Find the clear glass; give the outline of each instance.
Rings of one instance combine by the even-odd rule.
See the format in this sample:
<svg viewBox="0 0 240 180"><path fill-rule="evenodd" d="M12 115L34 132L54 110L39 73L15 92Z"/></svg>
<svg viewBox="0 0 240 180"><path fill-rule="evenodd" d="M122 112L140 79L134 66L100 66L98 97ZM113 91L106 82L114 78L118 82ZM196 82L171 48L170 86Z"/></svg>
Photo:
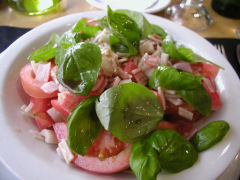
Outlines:
<svg viewBox="0 0 240 180"><path fill-rule="evenodd" d="M57 9L59 8L59 3L60 5L61 0L4 0L7 5L12 8L16 10L26 14L29 15L37 15L44 14Z"/></svg>
<svg viewBox="0 0 240 180"><path fill-rule="evenodd" d="M200 31L205 29L209 27L212 23L213 21L210 15L206 9L203 5L203 0L183 0L182 2L169 7L165 10L165 17L166 17L171 20L189 28L196 31Z"/></svg>

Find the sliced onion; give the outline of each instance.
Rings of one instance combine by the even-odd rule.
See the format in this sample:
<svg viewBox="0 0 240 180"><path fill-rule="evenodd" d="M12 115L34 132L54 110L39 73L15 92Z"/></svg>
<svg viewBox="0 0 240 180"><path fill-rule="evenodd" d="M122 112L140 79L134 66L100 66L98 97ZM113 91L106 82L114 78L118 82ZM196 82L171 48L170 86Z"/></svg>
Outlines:
<svg viewBox="0 0 240 180"><path fill-rule="evenodd" d="M183 103L182 99L178 98L176 98L166 97L166 98L168 101L176 106L182 105Z"/></svg>
<svg viewBox="0 0 240 180"><path fill-rule="evenodd" d="M210 79L203 77L202 79L207 87L208 90L212 93L214 93L216 91L215 86L214 88L212 81L211 83Z"/></svg>
<svg viewBox="0 0 240 180"><path fill-rule="evenodd" d="M50 117L55 121L53 122L65 122L65 118L62 113L61 113L58 111L53 107L49 109L48 108L47 112Z"/></svg>
<svg viewBox="0 0 240 180"><path fill-rule="evenodd" d="M169 55L163 52L162 53L160 57L161 61L162 66L163 65L168 65Z"/></svg>
<svg viewBox="0 0 240 180"><path fill-rule="evenodd" d="M185 118L189 120L193 120L193 113L192 112L185 109L186 108L178 107L178 115Z"/></svg>
<svg viewBox="0 0 240 180"><path fill-rule="evenodd" d="M130 79L125 79L123 80L122 80L118 83L120 84L129 83L133 81Z"/></svg>
<svg viewBox="0 0 240 180"><path fill-rule="evenodd" d="M47 62L49 63L39 63L37 70L35 74L35 79L41 82L48 82L50 77L51 66L51 62Z"/></svg>
<svg viewBox="0 0 240 180"><path fill-rule="evenodd" d="M57 144L58 142L54 131L52 130L46 129L42 129L44 130L41 130L40 134L45 137L44 138L45 143L52 144Z"/></svg>
<svg viewBox="0 0 240 180"><path fill-rule="evenodd" d="M53 81L50 81L45 83L41 86L41 88L45 93L49 93L50 94L56 91L58 91L59 87L60 86Z"/></svg>
<svg viewBox="0 0 240 180"><path fill-rule="evenodd" d="M74 156L69 147L65 139L62 139L60 143L58 143L59 151L62 153L60 153L64 159L67 164L69 164L74 158Z"/></svg>
<svg viewBox="0 0 240 180"><path fill-rule="evenodd" d="M161 87L158 87L157 91L158 89L158 93L162 101L163 109L164 110L166 110L166 102L165 97L163 91Z"/></svg>
<svg viewBox="0 0 240 180"><path fill-rule="evenodd" d="M119 84L121 80L118 76L116 76L113 81L112 84L112 86L115 86Z"/></svg>
<svg viewBox="0 0 240 180"><path fill-rule="evenodd" d="M103 82L104 80L104 76L100 76L100 78L99 76L95 84L94 85L93 89L92 90L92 91L96 91L98 88L99 90L99 88Z"/></svg>
<svg viewBox="0 0 240 180"><path fill-rule="evenodd" d="M180 62L176 63L172 66L175 67L177 69L186 71L192 73L192 69L190 63L186 62Z"/></svg>

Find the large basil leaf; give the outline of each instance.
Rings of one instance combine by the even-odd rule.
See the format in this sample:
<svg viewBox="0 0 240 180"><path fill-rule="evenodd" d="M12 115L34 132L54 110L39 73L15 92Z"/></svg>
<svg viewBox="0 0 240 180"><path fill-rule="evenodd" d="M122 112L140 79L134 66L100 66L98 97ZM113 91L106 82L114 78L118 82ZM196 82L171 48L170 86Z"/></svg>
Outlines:
<svg viewBox="0 0 240 180"><path fill-rule="evenodd" d="M158 158L160 162L161 166L162 169L169 172L176 173L181 171L190 167L196 162L198 158L198 154L193 145L189 142L182 136L176 132L172 130L168 129L159 129L152 133L150 137L149 138L149 142L152 146L158 153L159 154Z"/></svg>
<svg viewBox="0 0 240 180"><path fill-rule="evenodd" d="M137 25L135 21L128 16L124 14L116 12L113 12L109 6L108 8L107 19L109 27L114 36L115 36L119 39L120 43L127 47L128 47L128 56L137 55L139 46L139 42L141 37L141 32Z"/></svg>
<svg viewBox="0 0 240 180"><path fill-rule="evenodd" d="M160 162L158 158L158 152L154 149L151 146L148 142L147 140L143 139L134 143L131 150L131 155L129 161L130 167L137 177L138 180L155 180L158 174L161 170L161 167Z"/></svg>
<svg viewBox="0 0 240 180"><path fill-rule="evenodd" d="M157 67L151 76L148 83L151 88L162 87L169 89L178 90L189 89L193 89L197 88L201 86L201 76L197 76L191 73L184 71L178 71L176 68L162 65L161 65Z"/></svg>
<svg viewBox="0 0 240 180"><path fill-rule="evenodd" d="M191 141L199 153L200 152L201 152L208 149L222 140L227 133L229 131L230 127L228 123L224 121L215 121L210 123L198 131L191 140Z"/></svg>
<svg viewBox="0 0 240 180"><path fill-rule="evenodd" d="M204 87L202 85L199 87L194 89L186 90L178 90L175 92L179 95L190 105L204 116L209 116L210 114L211 109L212 105L211 97Z"/></svg>
<svg viewBox="0 0 240 180"><path fill-rule="evenodd" d="M80 43L75 45L74 45L67 49L64 59L59 68L57 72L57 78L60 83L65 87L69 89L72 93L78 94L82 96L87 96L90 92L94 85L97 79L98 75L101 65L101 53L100 49L97 45L90 43Z"/></svg>
<svg viewBox="0 0 240 180"><path fill-rule="evenodd" d="M58 35L57 35L53 33L51 36L50 40L44 45L38 49L33 52L28 58L30 59L28 60L32 60L36 62L46 62L51 59L55 57L56 53L56 49L59 38Z"/></svg>
<svg viewBox="0 0 240 180"><path fill-rule="evenodd" d="M180 60L186 61L192 63L203 62L207 62L212 64L218 67L223 68L218 65L204 58L199 55L195 54L192 50L183 46L172 40L172 39L168 34L162 42L162 48L164 52L170 55L170 57Z"/></svg>
<svg viewBox="0 0 240 180"><path fill-rule="evenodd" d="M96 114L95 109L95 101L98 96L92 96L88 98L87 98L80 103L72 112L68 119L67 128L68 126L68 142L71 149L74 152L81 155L85 155L92 144L100 132L101 128L101 125Z"/></svg>
<svg viewBox="0 0 240 180"><path fill-rule="evenodd" d="M167 34L164 30L164 29L157 25L153 24L151 24L152 29L151 34L156 34L162 39L164 39L167 35Z"/></svg>
<svg viewBox="0 0 240 180"><path fill-rule="evenodd" d="M135 11L131 11L126 9L122 9L114 11L116 12L127 15L128 16L135 21L138 26L138 27L141 31L141 39L145 39L152 31L152 27L151 25L144 16L140 13Z"/></svg>
<svg viewBox="0 0 240 180"><path fill-rule="evenodd" d="M153 130L159 123L162 119L163 115L163 110L161 105L156 95L150 90L146 87L140 84L132 83L128 83L112 87L104 92L96 103L96 111L100 121L106 130L110 131L114 136L121 140L125 142L133 142L144 136Z"/></svg>

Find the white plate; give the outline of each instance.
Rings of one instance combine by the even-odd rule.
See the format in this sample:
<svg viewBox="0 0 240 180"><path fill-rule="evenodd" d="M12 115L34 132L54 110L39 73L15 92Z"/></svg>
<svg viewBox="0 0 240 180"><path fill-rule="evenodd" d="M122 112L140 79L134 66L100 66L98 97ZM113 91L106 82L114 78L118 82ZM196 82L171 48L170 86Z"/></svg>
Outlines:
<svg viewBox="0 0 240 180"><path fill-rule="evenodd" d="M96 11L70 15L46 23L30 31L21 37L0 55L0 99L0 157L7 167L19 178L27 180L38 179L79 180L92 179L97 180L136 179L130 172L124 172L112 175L102 175L90 173L77 168L72 165L68 165L56 155L56 146L46 144L33 138L29 133L29 129L36 129L35 123L21 115L20 108L24 102L24 98L19 81L19 71L27 62L27 57L33 50L42 45L47 41L52 33L60 34L67 30L82 17L100 17L104 15L104 12ZM206 58L211 60L225 68L225 70L221 70L216 80L220 92L223 105L218 112L211 115L211 120L227 120L232 128L223 141L212 148L200 154L197 163L191 168L176 174L160 174L158 179L178 179L193 179L197 180L208 179L215 179L225 170L238 152L240 147L239 138L240 140L240 125L239 121L240 113L239 109L240 105L239 92L240 86L240 82L234 70L225 58L207 41L195 33L187 29L162 18L151 15L146 15L147 19L152 23L160 25L177 40L181 42Z"/></svg>
<svg viewBox="0 0 240 180"><path fill-rule="evenodd" d="M140 0L131 0L133 1L126 0L86 0L88 3L95 7L105 10L107 9L107 7L108 3L113 10L118 9L127 9L134 10L146 13L155 13L164 9L171 3L171 0ZM134 6L133 2L136 2L136 5ZM126 1L126 3L124 2ZM142 1L144 2L141 2Z"/></svg>

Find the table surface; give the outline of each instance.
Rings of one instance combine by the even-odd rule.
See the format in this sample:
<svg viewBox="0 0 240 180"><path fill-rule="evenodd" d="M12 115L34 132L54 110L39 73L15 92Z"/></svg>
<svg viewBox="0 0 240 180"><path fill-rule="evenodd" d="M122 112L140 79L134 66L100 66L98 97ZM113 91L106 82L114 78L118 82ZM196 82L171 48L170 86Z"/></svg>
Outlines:
<svg viewBox="0 0 240 180"><path fill-rule="evenodd" d="M36 16L27 16L9 8L0 0L0 26L12 26L17 27L32 28L52 19L74 13L89 11L100 10L90 5L84 0L62 0L61 4L63 8L61 10L44 15ZM211 7L211 0L205 0L204 3L205 8L208 10L213 19L213 22L211 26L205 30L196 32L201 36L207 38L207 37L212 38L234 38L239 39L236 32L239 27L240 29L240 20L233 19L224 17L216 13ZM230 173L233 179L238 179L239 174L240 170L240 161L238 155L230 166L225 172L225 173L220 176L219 179L226 179ZM15 179L11 173L9 173L0 161L0 179L11 179L11 180ZM161 11L153 14L159 16L164 17L164 13L165 12ZM171 5L179 1L176 0L172 0Z"/></svg>
<svg viewBox="0 0 240 180"><path fill-rule="evenodd" d="M75 13L79 13L79 12L99 10L99 9L94 7L90 5L84 0L62 0L62 9L56 12L50 13L45 15L35 16L28 16L18 12L9 8L3 3L2 4L0 0L0 26L3 25L32 28L52 19L70 14ZM233 19L224 17L216 13L211 7L211 0L205 0L204 5L209 12L213 19L212 25L206 30L197 32L200 35L204 37L231 38L239 38L236 33L236 29L240 27L240 20ZM153 14L164 17L163 11ZM179 0L172 0L171 4L175 3Z"/></svg>

